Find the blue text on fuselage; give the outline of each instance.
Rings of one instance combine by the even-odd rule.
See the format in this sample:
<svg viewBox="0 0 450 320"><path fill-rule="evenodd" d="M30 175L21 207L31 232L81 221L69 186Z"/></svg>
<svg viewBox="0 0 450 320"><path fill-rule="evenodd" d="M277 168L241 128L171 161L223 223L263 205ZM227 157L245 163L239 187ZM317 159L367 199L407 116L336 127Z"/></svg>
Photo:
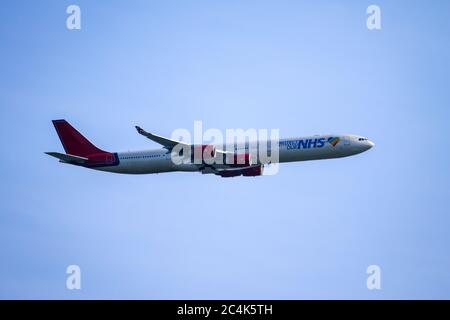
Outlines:
<svg viewBox="0 0 450 320"><path fill-rule="evenodd" d="M279 147L286 146L286 150L299 149L321 148L325 145L325 138L317 138L313 139L308 139L292 140L280 141L279 145L281 146Z"/></svg>

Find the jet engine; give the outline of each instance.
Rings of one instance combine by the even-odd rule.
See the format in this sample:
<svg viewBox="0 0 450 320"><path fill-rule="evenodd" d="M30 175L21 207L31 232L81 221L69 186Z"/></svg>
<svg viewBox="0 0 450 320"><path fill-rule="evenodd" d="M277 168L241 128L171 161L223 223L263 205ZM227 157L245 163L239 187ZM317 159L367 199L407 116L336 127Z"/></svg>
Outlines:
<svg viewBox="0 0 450 320"><path fill-rule="evenodd" d="M238 154L233 154L227 155L226 164L232 167L248 167L252 165L252 158L250 154L248 153L242 153Z"/></svg>
<svg viewBox="0 0 450 320"><path fill-rule="evenodd" d="M259 176L263 174L264 169L263 165L258 165L260 166L255 166L245 169L242 170L242 175L245 176Z"/></svg>
<svg viewBox="0 0 450 320"><path fill-rule="evenodd" d="M263 165L257 165L259 166L255 166L237 170L236 169L232 170L223 170L218 174L222 177L234 177L242 175L245 176L259 176L263 174Z"/></svg>

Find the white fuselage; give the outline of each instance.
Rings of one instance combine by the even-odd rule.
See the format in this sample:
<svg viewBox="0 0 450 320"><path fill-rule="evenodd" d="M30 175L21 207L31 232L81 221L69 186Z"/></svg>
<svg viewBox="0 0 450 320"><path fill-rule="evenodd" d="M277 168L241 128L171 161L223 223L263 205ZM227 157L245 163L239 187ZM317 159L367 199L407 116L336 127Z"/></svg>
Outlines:
<svg viewBox="0 0 450 320"><path fill-rule="evenodd" d="M352 135L317 135L313 136L283 139L279 141L279 163L287 162L313 160L337 158L351 156L365 151L371 148L374 144L364 137ZM115 166L104 166L93 169L117 173L136 174L141 174L158 173L176 171L199 171L199 165L191 163L176 164L172 161L171 152L164 148L159 149L128 152L120 152L116 153L119 161ZM217 146L217 148L228 150L232 150L236 153L243 153L248 152L248 146L243 145L242 147L230 146ZM258 163L263 164L258 158Z"/></svg>

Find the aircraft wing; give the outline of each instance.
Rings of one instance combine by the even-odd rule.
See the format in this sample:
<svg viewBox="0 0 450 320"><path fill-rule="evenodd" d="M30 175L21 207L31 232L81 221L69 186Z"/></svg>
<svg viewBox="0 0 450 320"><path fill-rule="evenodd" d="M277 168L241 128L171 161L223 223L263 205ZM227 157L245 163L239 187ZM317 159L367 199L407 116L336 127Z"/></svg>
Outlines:
<svg viewBox="0 0 450 320"><path fill-rule="evenodd" d="M214 164L209 165L199 164L199 170L204 174L211 173L225 177L234 177L242 175L245 176L258 176L263 174L263 165L259 164L253 164L252 162L251 155L247 153L238 155L236 155L232 152L221 150L214 148L214 157L218 157L225 162L227 157L232 156L236 162L238 158L244 161L244 163L235 165L231 164L230 165L222 163L218 165ZM138 126L135 126L137 132L151 140L163 145L165 149L171 150L178 145L191 148L196 146L150 133ZM202 152L206 146L208 145L200 145Z"/></svg>
<svg viewBox="0 0 450 320"><path fill-rule="evenodd" d="M184 147L190 147L193 145L187 143L167 138L145 131L145 130L138 126L135 126L135 127L139 134L140 134L146 137L151 140L156 142L162 145L167 149L170 150L174 148L175 146L179 144ZM231 152L229 152L218 149L215 149L216 154L221 157L222 157L223 160L223 157L229 154L234 154Z"/></svg>
<svg viewBox="0 0 450 320"><path fill-rule="evenodd" d="M189 145L183 142L174 140L157 135L151 133L146 131L140 127L139 126L135 126L135 127L139 134L140 134L146 137L151 140L156 142L162 145L166 148L170 150L179 144L188 146Z"/></svg>

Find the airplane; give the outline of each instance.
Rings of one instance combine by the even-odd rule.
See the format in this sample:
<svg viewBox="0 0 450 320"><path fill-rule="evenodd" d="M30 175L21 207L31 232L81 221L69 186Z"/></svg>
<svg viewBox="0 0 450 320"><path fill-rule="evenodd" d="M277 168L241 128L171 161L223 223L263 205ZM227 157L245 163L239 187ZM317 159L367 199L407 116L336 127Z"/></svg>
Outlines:
<svg viewBox="0 0 450 320"><path fill-rule="evenodd" d="M56 158L61 162L78 166L102 171L126 174L147 174L179 171L188 172L200 172L204 174L214 174L222 177L255 176L263 175L264 167L270 162L263 162L259 156L253 157L249 147L249 143L228 147L217 145L193 145L163 137L146 131L139 126L135 127L138 133L163 146L162 148L150 150L125 152L108 152L98 148L87 139L64 119L52 121L65 152L44 152ZM375 143L364 137L356 135L344 134L346 135L319 135L282 139L278 141L278 163L313 160L339 158L359 154L372 148ZM179 156L182 160L178 163L173 163L172 154L177 146L182 146ZM269 153L272 142L267 142ZM196 150L201 151L199 161ZM203 158L207 154L211 159ZM183 150L188 150L183 157ZM230 152L225 150L235 150ZM214 161L220 159L224 161Z"/></svg>

